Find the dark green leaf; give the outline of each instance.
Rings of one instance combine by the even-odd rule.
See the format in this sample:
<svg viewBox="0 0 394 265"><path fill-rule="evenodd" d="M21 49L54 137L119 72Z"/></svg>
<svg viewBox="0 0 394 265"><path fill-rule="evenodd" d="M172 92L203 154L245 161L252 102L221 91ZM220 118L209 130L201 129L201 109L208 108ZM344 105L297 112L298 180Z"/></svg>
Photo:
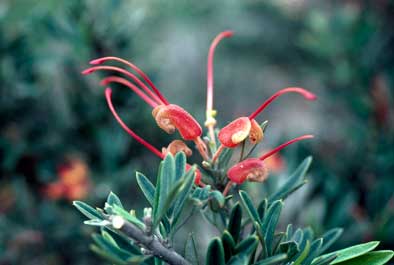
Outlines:
<svg viewBox="0 0 394 265"><path fill-rule="evenodd" d="M315 258L312 263L312 265L326 265L330 264L334 259L335 261L336 256L335 254L331 254L333 255L329 255L324 257Z"/></svg>
<svg viewBox="0 0 394 265"><path fill-rule="evenodd" d="M210 243L208 247L206 259L206 265L224 265L225 263L225 259L223 246L221 240L218 238L214 238Z"/></svg>
<svg viewBox="0 0 394 265"><path fill-rule="evenodd" d="M320 238L315 240L314 240L311 245L309 253L306 259L304 260L303 265L310 265L314 259L315 257L319 255L321 246L322 246L323 240L324 239Z"/></svg>
<svg viewBox="0 0 394 265"><path fill-rule="evenodd" d="M280 201L275 201L268 209L264 220L261 228L264 236L265 242L267 247L268 255L272 255L272 247L274 236L275 230L280 216L281 210L283 206L283 202L279 200Z"/></svg>
<svg viewBox="0 0 394 265"><path fill-rule="evenodd" d="M274 256L273 256L260 261L256 263L253 264L255 265L274 265L282 262L288 259L286 254L279 254Z"/></svg>
<svg viewBox="0 0 394 265"><path fill-rule="evenodd" d="M97 219L102 220L103 218L103 217L98 211L87 204L83 202L79 201L74 201L73 204L80 212L90 219Z"/></svg>
<svg viewBox="0 0 394 265"><path fill-rule="evenodd" d="M232 236L235 242L238 242L240 235L242 220L242 208L240 204L238 203L236 203L233 207L230 214L229 221L227 228L229 232Z"/></svg>
<svg viewBox="0 0 394 265"><path fill-rule="evenodd" d="M394 252L390 250L383 250L381 251L376 251L370 252L358 257L339 263L336 264L341 265L359 265L363 264L370 265L381 265L385 264L389 261L390 261L394 254Z"/></svg>
<svg viewBox="0 0 394 265"><path fill-rule="evenodd" d="M306 244L298 258L295 260L294 265L300 265L304 264L303 261L305 260L309 253L310 249L310 241L306 241Z"/></svg>
<svg viewBox="0 0 394 265"><path fill-rule="evenodd" d="M360 256L371 251L377 247L379 243L378 241L374 241L370 242L353 246L340 250L330 253L326 254L320 257L324 257L335 254L338 257L330 264L337 264L341 262L349 260Z"/></svg>
<svg viewBox="0 0 394 265"><path fill-rule="evenodd" d="M305 178L306 173L312 161L312 157L307 157L298 167L295 171L289 178L283 186L279 188L280 189L269 198L269 201L275 201L281 199L285 199L286 197L306 183Z"/></svg>
<svg viewBox="0 0 394 265"><path fill-rule="evenodd" d="M123 206L120 200L117 195L112 192L110 192L107 199L107 203L111 206L117 205L118 206L122 208L123 208Z"/></svg>
<svg viewBox="0 0 394 265"><path fill-rule="evenodd" d="M341 235L343 231L343 229L341 228L335 228L328 231L322 236L323 240L323 244L320 250L319 254L323 253L330 248L330 247Z"/></svg>
<svg viewBox="0 0 394 265"><path fill-rule="evenodd" d="M242 241L236 246L235 251L236 253L241 254L248 256L254 251L257 246L258 242L258 238L255 236L250 236Z"/></svg>
<svg viewBox="0 0 394 265"><path fill-rule="evenodd" d="M216 190L210 192L209 196L209 200L211 208L214 211L218 211L223 207L225 203L225 199L222 193Z"/></svg>
<svg viewBox="0 0 394 265"><path fill-rule="evenodd" d="M185 156L184 152L178 152L175 156L175 181L178 181L181 177L185 175L186 163L186 154Z"/></svg>
<svg viewBox="0 0 394 265"><path fill-rule="evenodd" d="M226 230L223 233L222 238L222 242L224 250L225 258L226 263L229 259L230 259L234 252L235 244L236 244L233 238L230 233Z"/></svg>
<svg viewBox="0 0 394 265"><path fill-rule="evenodd" d="M261 220L264 220L264 216L267 210L268 202L268 201L269 200L265 199L261 201L257 209L259 216Z"/></svg>
<svg viewBox="0 0 394 265"><path fill-rule="evenodd" d="M137 182L140 188L151 206L153 206L154 202L155 187L154 186L149 180L148 178L147 178L142 174L138 172L137 171L136 176Z"/></svg>
<svg viewBox="0 0 394 265"><path fill-rule="evenodd" d="M195 168L193 167L187 172L184 177L178 181L183 181L184 185L184 186L177 196L177 197L172 208L172 221L171 225L174 227L177 223L181 214L186 201L192 189L194 183L195 173Z"/></svg>
<svg viewBox="0 0 394 265"><path fill-rule="evenodd" d="M241 190L239 193L241 200L250 217L253 223L254 222L261 223L261 221L257 211L253 204L252 200L251 199L247 193L245 191Z"/></svg>
<svg viewBox="0 0 394 265"><path fill-rule="evenodd" d="M297 242L293 241L288 241L286 242L280 243L279 247L282 252L287 253L287 256L290 258L294 257L300 250Z"/></svg>

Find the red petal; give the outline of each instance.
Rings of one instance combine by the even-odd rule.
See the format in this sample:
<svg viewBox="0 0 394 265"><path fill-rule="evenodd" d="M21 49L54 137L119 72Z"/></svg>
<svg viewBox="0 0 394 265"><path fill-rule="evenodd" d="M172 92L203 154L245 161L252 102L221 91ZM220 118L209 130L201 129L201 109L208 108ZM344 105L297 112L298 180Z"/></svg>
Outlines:
<svg viewBox="0 0 394 265"><path fill-rule="evenodd" d="M250 178L256 181L253 177L255 175L262 175L266 174L267 171L263 161L262 161L257 158L251 158L243 161L233 166L228 170L227 175L229 179L233 182L238 184L242 184L246 179L247 181L249 177Z"/></svg>
<svg viewBox="0 0 394 265"><path fill-rule="evenodd" d="M251 127L251 123L248 117L240 117L227 125L221 129L218 135L219 140L223 146L231 148L236 146L240 143L249 135Z"/></svg>

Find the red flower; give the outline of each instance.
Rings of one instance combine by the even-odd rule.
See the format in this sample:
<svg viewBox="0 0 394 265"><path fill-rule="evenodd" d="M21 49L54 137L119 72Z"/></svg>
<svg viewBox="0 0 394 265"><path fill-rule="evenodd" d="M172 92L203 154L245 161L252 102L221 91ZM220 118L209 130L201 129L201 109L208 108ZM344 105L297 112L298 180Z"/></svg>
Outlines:
<svg viewBox="0 0 394 265"><path fill-rule="evenodd" d="M238 184L242 184L245 180L256 182L262 182L266 179L268 175L268 171L264 162L265 159L273 155L278 152L285 147L291 144L301 140L313 138L313 135L305 135L296 138L285 143L277 147L271 151L265 154L258 158L252 158L246 159L236 164L229 169L227 173L228 178L233 182Z"/></svg>
<svg viewBox="0 0 394 265"><path fill-rule="evenodd" d="M191 154L191 150L180 140L173 141L167 148L163 148L163 152L161 152L156 148L148 142L138 135L125 124L116 111L113 105L112 100L112 91L109 87L105 91L105 95L108 106L113 115L117 121L125 131L140 143L157 156L163 160L168 150L173 154L179 151L184 151L186 155ZM203 185L201 182L201 175L200 171L196 168L195 184L199 185ZM191 167L188 163L186 166L186 171L190 170Z"/></svg>
<svg viewBox="0 0 394 265"><path fill-rule="evenodd" d="M240 143L242 142L249 136L250 141L254 144L260 142L263 137L263 133L261 128L255 120L256 116L262 112L268 105L278 97L284 94L293 92L301 94L305 99L310 100L315 100L316 96L312 93L302 88L291 87L280 90L272 96L266 101L254 112L248 117L242 117L238 118L227 125L221 129L218 136L219 140L223 146L230 148L236 147Z"/></svg>

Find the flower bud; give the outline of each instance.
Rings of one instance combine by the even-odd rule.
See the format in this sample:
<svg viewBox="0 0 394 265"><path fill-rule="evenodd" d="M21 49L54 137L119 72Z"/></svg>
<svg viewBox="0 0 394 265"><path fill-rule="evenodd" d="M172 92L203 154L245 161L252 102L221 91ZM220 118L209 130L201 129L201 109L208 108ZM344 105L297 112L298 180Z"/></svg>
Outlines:
<svg viewBox="0 0 394 265"><path fill-rule="evenodd" d="M162 152L165 157L168 153L168 152L175 156L178 152L184 152L186 156L190 156L192 155L192 151L183 141L179 140L174 140L169 144L167 148L162 148Z"/></svg>
<svg viewBox="0 0 394 265"><path fill-rule="evenodd" d="M153 109L152 114L156 121L159 127L165 131L170 134L174 133L176 129L178 130L184 140L194 140L200 136L201 136L202 132L201 126L198 123L187 111L182 108L178 106L173 104L167 105L159 105Z"/></svg>
<svg viewBox="0 0 394 265"><path fill-rule="evenodd" d="M242 184L246 180L254 182L263 182L268 176L268 171L263 161L257 158L249 158L233 166L228 170L227 174L229 179L233 182L238 184Z"/></svg>
<svg viewBox="0 0 394 265"><path fill-rule="evenodd" d="M251 122L248 117L241 117L237 119L236 119L220 130L218 136L219 140L223 146L230 148L236 147L236 146L247 138L250 132L251 128Z"/></svg>

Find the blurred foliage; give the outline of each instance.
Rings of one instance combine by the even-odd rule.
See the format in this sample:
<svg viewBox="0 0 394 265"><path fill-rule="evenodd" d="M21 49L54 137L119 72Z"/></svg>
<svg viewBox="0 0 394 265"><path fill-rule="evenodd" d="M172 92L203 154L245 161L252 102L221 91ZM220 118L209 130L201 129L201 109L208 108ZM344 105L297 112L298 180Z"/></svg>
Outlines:
<svg viewBox="0 0 394 265"><path fill-rule="evenodd" d="M62 188L59 196L48 196L48 185L64 182L62 170L76 160L86 164L87 200L95 205L104 201L109 191L114 190L130 207L139 208L140 195L129 196L136 188L131 172L143 168L147 175L152 174L151 155L119 129L106 109L102 88L97 87L98 79L79 75L90 59L103 55L115 55L131 59L147 72L168 97L185 93L184 97L173 99L192 112L201 121L204 115L205 69L207 48L212 37L224 29L234 29L237 36L217 53L220 58L215 61L215 105L226 121L238 113L244 113L254 109L263 98L279 88L290 85L303 86L319 94L319 106L301 112L303 119L282 115L282 111L274 106L267 114L279 138L302 131L306 124L314 124L318 137L311 150L303 149L296 153L287 153L288 157L314 155L315 161L312 171L314 189L308 191L309 207L296 217L319 231L339 225L350 231L340 243L344 245L374 238L381 241L385 248L393 248L394 221L393 176L394 159L393 118L394 55L393 4L390 0L368 1L308 1L304 0L258 1L108 1L1 0L0 5L0 177L0 264L97 264L97 260L86 248L86 228L81 228L79 217L70 206L68 194ZM127 89L119 89L114 99L123 118L156 146L165 145L171 140L154 125L149 112ZM279 116L284 120L278 126L275 121ZM282 110L291 113L292 104Z"/></svg>

